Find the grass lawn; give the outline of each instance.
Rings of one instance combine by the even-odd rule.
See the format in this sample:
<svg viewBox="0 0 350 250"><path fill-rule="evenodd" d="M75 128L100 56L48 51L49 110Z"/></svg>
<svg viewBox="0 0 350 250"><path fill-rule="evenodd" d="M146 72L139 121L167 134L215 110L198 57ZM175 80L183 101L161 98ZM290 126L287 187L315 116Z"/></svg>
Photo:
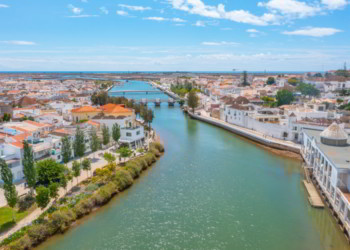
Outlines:
<svg viewBox="0 0 350 250"><path fill-rule="evenodd" d="M17 222L21 220L34 210L36 206L34 204L33 206L25 211L21 212L15 212L15 223L12 219L12 208L8 207L1 207L0 210L0 233L1 233L9 229L15 225L16 223Z"/></svg>

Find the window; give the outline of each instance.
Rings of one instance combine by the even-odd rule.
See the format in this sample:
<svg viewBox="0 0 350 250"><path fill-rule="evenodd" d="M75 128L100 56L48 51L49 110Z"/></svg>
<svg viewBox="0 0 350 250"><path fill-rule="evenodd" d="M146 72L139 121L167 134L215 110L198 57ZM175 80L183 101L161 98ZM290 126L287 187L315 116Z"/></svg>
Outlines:
<svg viewBox="0 0 350 250"><path fill-rule="evenodd" d="M136 135L140 135L140 131L138 131L137 130Z"/></svg>
<svg viewBox="0 0 350 250"><path fill-rule="evenodd" d="M129 132L127 132L126 135L127 137L131 137L133 135Z"/></svg>

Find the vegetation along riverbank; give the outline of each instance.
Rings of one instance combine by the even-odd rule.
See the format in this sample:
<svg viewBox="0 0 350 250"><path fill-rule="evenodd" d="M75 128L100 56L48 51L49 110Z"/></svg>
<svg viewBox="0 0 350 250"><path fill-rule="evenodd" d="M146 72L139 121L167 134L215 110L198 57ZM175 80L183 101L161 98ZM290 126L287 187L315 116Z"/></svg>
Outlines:
<svg viewBox="0 0 350 250"><path fill-rule="evenodd" d="M150 144L149 151L139 157L133 159L121 165L116 165L115 160L111 156L108 164L104 168L96 170L92 177L91 177L72 189L67 195L59 200L30 225L23 228L4 240L1 244L1 249L30 249L40 244L50 237L56 234L63 233L69 229L74 222L89 214L95 210L109 202L114 196L130 187L143 171L150 167L161 156L164 151L164 146L160 143L156 142Z"/></svg>

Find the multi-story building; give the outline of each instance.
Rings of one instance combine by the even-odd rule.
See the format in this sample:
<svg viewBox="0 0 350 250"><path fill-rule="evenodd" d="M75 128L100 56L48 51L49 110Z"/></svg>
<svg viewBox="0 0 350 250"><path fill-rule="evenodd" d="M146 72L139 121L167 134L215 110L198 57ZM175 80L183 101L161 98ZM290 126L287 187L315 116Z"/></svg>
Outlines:
<svg viewBox="0 0 350 250"><path fill-rule="evenodd" d="M313 178L317 183L321 192L329 203L331 208L335 213L348 236L350 232L350 143L348 134L341 125L334 123L322 132L309 129L303 129L303 139L302 154L308 166L312 168Z"/></svg>

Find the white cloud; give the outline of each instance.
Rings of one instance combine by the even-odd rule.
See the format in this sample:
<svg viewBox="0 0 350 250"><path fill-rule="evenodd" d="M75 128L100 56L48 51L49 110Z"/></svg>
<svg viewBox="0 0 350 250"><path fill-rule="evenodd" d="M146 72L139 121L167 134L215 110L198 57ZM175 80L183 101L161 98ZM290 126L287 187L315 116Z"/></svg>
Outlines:
<svg viewBox="0 0 350 250"><path fill-rule="evenodd" d="M141 11L150 10L153 8L149 7L139 6L134 6L123 4L119 4L119 7L125 8L133 11Z"/></svg>
<svg viewBox="0 0 350 250"><path fill-rule="evenodd" d="M204 21L197 21L194 25L194 26L201 27L206 27L206 25Z"/></svg>
<svg viewBox="0 0 350 250"><path fill-rule="evenodd" d="M200 44L207 46L235 46L239 45L239 43L231 42L222 41L220 42L203 42Z"/></svg>
<svg viewBox="0 0 350 250"><path fill-rule="evenodd" d="M225 11L225 5L219 4L216 6L207 5L202 2L202 0L169 0L173 7L174 8L180 10L185 11L189 13L211 18L220 19L224 19L229 20L240 23L244 23L256 25L262 25L260 26L267 25L273 23L277 23L278 21L279 17L272 13L266 13L261 16L257 16L252 14L248 11L243 10L239 10Z"/></svg>
<svg viewBox="0 0 350 250"><path fill-rule="evenodd" d="M289 17L296 18L302 18L315 15L321 11L321 8L317 5L310 5L304 2L299 1L295 0L270 0L267 2L259 2L258 5L260 7L264 7L268 9L272 12L278 12Z"/></svg>
<svg viewBox="0 0 350 250"><path fill-rule="evenodd" d="M9 8L9 6L4 4L0 4L0 8Z"/></svg>
<svg viewBox="0 0 350 250"><path fill-rule="evenodd" d="M187 21L180 18L173 18L172 21L175 22L182 23L187 22Z"/></svg>
<svg viewBox="0 0 350 250"><path fill-rule="evenodd" d="M130 14L127 12L122 10L118 10L117 12L116 10L116 14L122 16L127 16Z"/></svg>
<svg viewBox="0 0 350 250"><path fill-rule="evenodd" d="M36 43L35 42L25 41L0 41L0 43L15 45L36 45Z"/></svg>
<svg viewBox="0 0 350 250"><path fill-rule="evenodd" d="M79 15L83 10L83 9L76 7L71 4L69 4L68 7L73 13Z"/></svg>
<svg viewBox="0 0 350 250"><path fill-rule="evenodd" d="M107 8L103 6L101 8L100 6L100 11L105 14L107 14L105 15L109 14L109 12Z"/></svg>
<svg viewBox="0 0 350 250"><path fill-rule="evenodd" d="M345 0L321 0L322 4L326 5L327 8L331 10L341 9L345 7L345 6L349 4L350 3Z"/></svg>
<svg viewBox="0 0 350 250"><path fill-rule="evenodd" d="M162 22L160 21L167 21L168 19L167 18L159 17L147 17L145 18L143 19L145 20L149 20Z"/></svg>
<svg viewBox="0 0 350 250"><path fill-rule="evenodd" d="M247 29L246 32L251 33L259 33L259 31L255 29Z"/></svg>
<svg viewBox="0 0 350 250"><path fill-rule="evenodd" d="M342 30L331 28L320 28L308 27L303 29L292 31L285 31L281 34L290 35L308 36L315 37L319 37L330 36L343 31L340 31Z"/></svg>

